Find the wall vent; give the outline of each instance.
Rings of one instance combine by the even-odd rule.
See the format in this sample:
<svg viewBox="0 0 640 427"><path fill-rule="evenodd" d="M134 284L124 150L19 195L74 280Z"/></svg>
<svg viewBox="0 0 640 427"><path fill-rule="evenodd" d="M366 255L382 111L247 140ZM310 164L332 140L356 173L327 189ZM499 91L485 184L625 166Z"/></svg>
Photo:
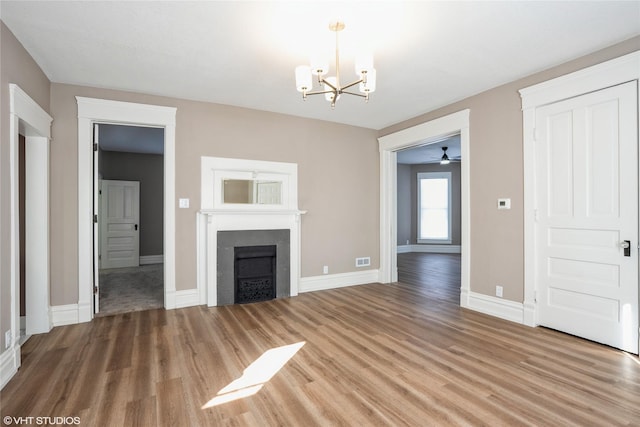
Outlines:
<svg viewBox="0 0 640 427"><path fill-rule="evenodd" d="M359 258L356 258L355 262L355 266L358 267L364 267L369 266L371 265L371 261L370 257L363 257Z"/></svg>

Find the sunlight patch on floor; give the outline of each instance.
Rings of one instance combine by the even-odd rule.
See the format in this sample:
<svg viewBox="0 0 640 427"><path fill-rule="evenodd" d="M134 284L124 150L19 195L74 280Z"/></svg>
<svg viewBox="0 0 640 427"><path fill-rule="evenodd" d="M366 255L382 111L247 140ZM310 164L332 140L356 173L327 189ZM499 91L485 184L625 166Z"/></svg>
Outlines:
<svg viewBox="0 0 640 427"><path fill-rule="evenodd" d="M279 347L268 350L245 369L241 377L233 381L218 392L217 395L200 408L205 409L254 395L292 358L305 343L305 341L293 344Z"/></svg>

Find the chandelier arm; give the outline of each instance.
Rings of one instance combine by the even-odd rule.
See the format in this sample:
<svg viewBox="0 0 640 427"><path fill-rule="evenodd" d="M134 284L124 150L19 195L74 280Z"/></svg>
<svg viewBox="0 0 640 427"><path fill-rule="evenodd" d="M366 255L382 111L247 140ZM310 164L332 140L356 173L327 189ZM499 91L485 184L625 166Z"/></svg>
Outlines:
<svg viewBox="0 0 640 427"><path fill-rule="evenodd" d="M323 91L316 91L306 92L306 95L312 95L323 94L332 93L336 93L336 91L334 90L327 90Z"/></svg>
<svg viewBox="0 0 640 427"><path fill-rule="evenodd" d="M363 82L363 79L360 79L358 80L348 84L341 88L340 87L340 91L344 91L342 90L347 89L360 83Z"/></svg>
<svg viewBox="0 0 640 427"><path fill-rule="evenodd" d="M338 83L334 84L336 85L333 84L329 81L323 78L322 77L321 84L324 84L332 88L332 90L327 92L340 91L340 88Z"/></svg>
<svg viewBox="0 0 640 427"><path fill-rule="evenodd" d="M339 93L343 94L347 94L357 96L364 98L367 98L367 95L359 93L352 92L346 91L342 91Z"/></svg>

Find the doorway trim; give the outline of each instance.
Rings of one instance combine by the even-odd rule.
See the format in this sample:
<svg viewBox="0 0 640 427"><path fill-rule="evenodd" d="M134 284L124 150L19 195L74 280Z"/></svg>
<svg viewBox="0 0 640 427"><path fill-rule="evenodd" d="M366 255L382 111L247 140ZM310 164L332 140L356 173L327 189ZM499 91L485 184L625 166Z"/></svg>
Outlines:
<svg viewBox="0 0 640 427"><path fill-rule="evenodd" d="M397 151L422 145L432 140L459 133L461 140L461 155L463 160L461 164L461 291L460 306L469 308L470 302L470 164L469 108L461 111L433 120L378 138L380 154L380 262L379 280L382 283L392 283L398 281L397 264Z"/></svg>
<svg viewBox="0 0 640 427"><path fill-rule="evenodd" d="M29 333L38 333L49 332L52 326L49 294L49 148L52 118L25 92L17 84L9 84L10 100L9 104L10 114L9 128L10 200L10 273L11 341L9 350L13 356L9 371L5 371L6 364L2 362L2 387L15 372L20 365L20 348L18 343L20 331L20 245L26 244L25 262L26 266L25 278L27 282L24 286L35 290L26 296L27 313L27 326ZM19 223L19 133L25 135L25 193L26 201L25 214L26 242L20 242Z"/></svg>
<svg viewBox="0 0 640 427"><path fill-rule="evenodd" d="M164 308L169 309L176 308L175 265L175 123L176 108L91 98L76 96L78 107L78 322L87 322L93 318L93 269L94 257L93 234L93 144L93 123L109 123L160 127L164 128L164 284Z"/></svg>
<svg viewBox="0 0 640 427"><path fill-rule="evenodd" d="M640 50L545 82L519 90L522 99L523 121L524 188L524 324L530 326L537 326L539 322L536 300L536 281L537 247L535 237L535 211L536 207L535 194L536 190L535 163L535 131L536 109L541 106L627 82L640 80Z"/></svg>

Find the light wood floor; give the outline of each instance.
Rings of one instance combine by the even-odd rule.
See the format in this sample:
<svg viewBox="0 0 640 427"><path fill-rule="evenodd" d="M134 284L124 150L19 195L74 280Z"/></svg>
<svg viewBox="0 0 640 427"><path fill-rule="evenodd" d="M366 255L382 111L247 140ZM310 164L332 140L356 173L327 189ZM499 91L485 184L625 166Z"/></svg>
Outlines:
<svg viewBox="0 0 640 427"><path fill-rule="evenodd" d="M23 366L1 393L1 416L79 416L83 425L250 426L375 425L412 426L466 425L607 426L640 424L640 359L607 347L542 328L530 328L459 308L456 295L459 290L459 257L445 256L426 261L408 254L399 263L404 283L389 285L372 284L303 294L297 297L253 304L208 308L204 306L169 311L155 310L97 318L90 323L54 328L49 334L34 336L23 346ZM200 409L267 350L300 342L305 344L255 395L205 409ZM428 279L410 272L432 270Z"/></svg>

